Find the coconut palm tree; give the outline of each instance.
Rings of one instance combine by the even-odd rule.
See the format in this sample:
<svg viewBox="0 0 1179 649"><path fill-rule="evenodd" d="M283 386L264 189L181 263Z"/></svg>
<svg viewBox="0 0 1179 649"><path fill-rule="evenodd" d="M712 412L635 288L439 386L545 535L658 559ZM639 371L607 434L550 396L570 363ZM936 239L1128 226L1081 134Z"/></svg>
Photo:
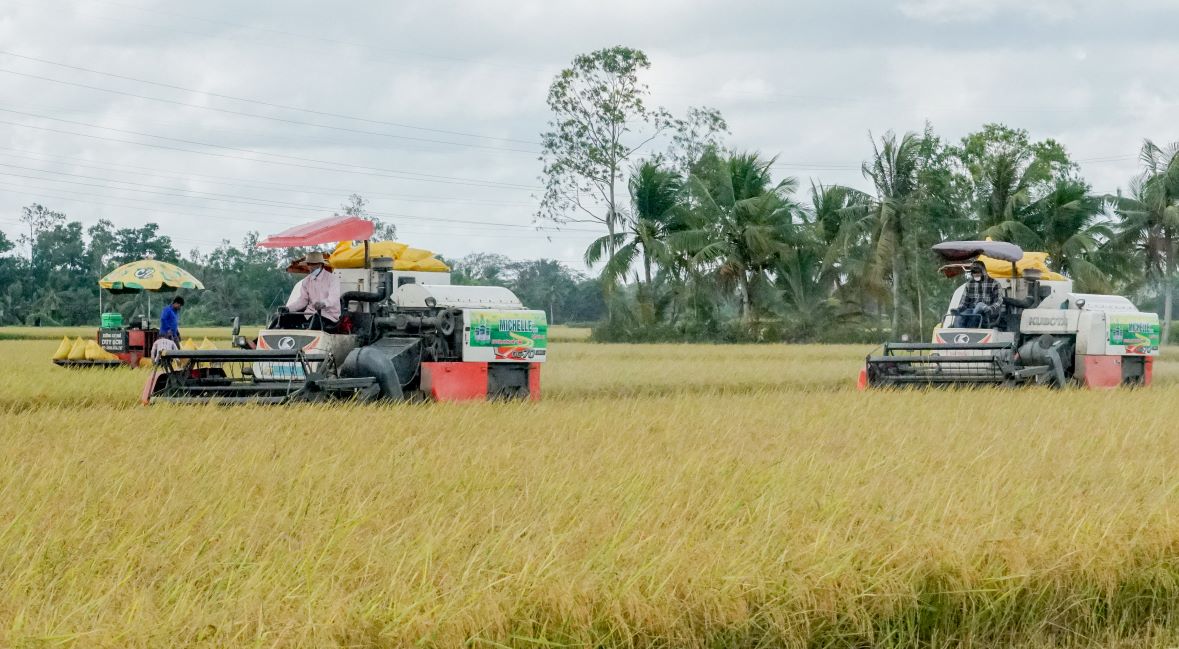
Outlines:
<svg viewBox="0 0 1179 649"><path fill-rule="evenodd" d="M628 184L632 211L625 223L625 230L612 235L608 234L591 242L585 253L586 265L596 264L612 250L602 272L603 278L613 281L622 280L638 262L643 272L642 278L637 280L640 302L647 322L653 317L653 267L670 263L674 254L667 237L677 224L676 212L683 185L682 179L676 171L662 167L657 161L645 160L634 167Z"/></svg>
<svg viewBox="0 0 1179 649"><path fill-rule="evenodd" d="M892 304L891 325L894 333L900 329L901 294L907 259L912 258L910 267L915 266L917 250L909 250L920 243L917 237L920 195L921 137L913 132L907 133L898 141L894 133L888 132L881 138L880 145L873 139L873 158L862 166L863 175L872 182L876 195L860 224L849 224L850 229L869 233L871 244L871 262L868 267L870 283L876 283L888 278Z"/></svg>
<svg viewBox="0 0 1179 649"><path fill-rule="evenodd" d="M726 157L710 156L697 165L689 181L690 204L687 215L688 228L674 237L678 245L691 251L695 262L714 269L721 281L734 281L739 291L742 318L747 323L755 319L760 305L757 295L768 283L768 273L781 255L789 250L802 209L790 198L798 186L795 178L787 178L775 183L769 171L774 159L765 160L755 153L733 153Z"/></svg>
<svg viewBox="0 0 1179 649"><path fill-rule="evenodd" d="M1031 142L1026 131L988 123L981 131L967 136L958 152L958 156L968 172L971 180L975 215L981 235L1028 246L1036 245L1038 233L1028 222L1029 212L1034 204L1050 192L1054 180L1073 167L1063 148L1054 141Z"/></svg>
<svg viewBox="0 0 1179 649"><path fill-rule="evenodd" d="M1105 198L1090 194L1088 185L1076 179L1064 179L1056 183L1052 191L1028 207L1025 221L1034 232L1033 245L1048 253L1051 267L1074 278L1081 290L1109 292L1112 269L1103 266L1110 260L1101 258L1098 254L1103 246L1113 240L1115 234L1105 209Z"/></svg>
<svg viewBox="0 0 1179 649"><path fill-rule="evenodd" d="M1179 233L1179 143L1161 147L1146 139L1140 152L1143 172L1132 182L1129 196L1118 195L1115 199L1115 209L1120 221L1118 228L1118 238L1120 242L1139 252L1144 264L1144 273L1156 283L1163 302L1162 345L1168 342L1173 310L1173 287L1176 265L1176 238Z"/></svg>

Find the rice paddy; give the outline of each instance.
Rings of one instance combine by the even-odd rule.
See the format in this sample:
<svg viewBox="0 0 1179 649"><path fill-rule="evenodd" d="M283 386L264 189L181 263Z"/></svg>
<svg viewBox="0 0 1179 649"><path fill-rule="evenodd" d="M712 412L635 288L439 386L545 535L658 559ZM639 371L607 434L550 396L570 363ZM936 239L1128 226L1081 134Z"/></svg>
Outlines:
<svg viewBox="0 0 1179 649"><path fill-rule="evenodd" d="M6 371L0 383L0 646L29 647L1038 647L1173 646L1179 635L1179 363L1166 359L1156 365L1156 386L1129 392L954 390L859 393L853 381L866 346L718 346L554 344L541 402L267 407L141 407L137 398L147 372L131 369L67 371L49 364L57 340L0 340Z"/></svg>

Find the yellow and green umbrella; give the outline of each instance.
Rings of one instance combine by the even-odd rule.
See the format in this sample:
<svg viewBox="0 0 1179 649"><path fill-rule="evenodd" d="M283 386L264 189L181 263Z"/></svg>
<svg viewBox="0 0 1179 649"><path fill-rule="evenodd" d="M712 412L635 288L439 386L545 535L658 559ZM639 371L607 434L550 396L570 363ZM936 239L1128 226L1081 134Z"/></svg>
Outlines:
<svg viewBox="0 0 1179 649"><path fill-rule="evenodd" d="M173 291L177 289L204 289L203 284L188 272L172 264L152 259L142 259L119 267L99 280L99 286L113 293L137 293L143 291L157 292L162 291Z"/></svg>

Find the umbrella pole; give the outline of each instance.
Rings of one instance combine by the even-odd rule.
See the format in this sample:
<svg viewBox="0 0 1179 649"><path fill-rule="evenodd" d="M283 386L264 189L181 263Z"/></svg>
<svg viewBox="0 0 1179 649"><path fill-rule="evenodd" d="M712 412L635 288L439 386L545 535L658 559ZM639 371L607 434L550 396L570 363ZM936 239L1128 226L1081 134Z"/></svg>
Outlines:
<svg viewBox="0 0 1179 649"><path fill-rule="evenodd" d="M101 321L101 316L103 312L103 298L102 293L100 288L98 299L99 311L100 319Z"/></svg>

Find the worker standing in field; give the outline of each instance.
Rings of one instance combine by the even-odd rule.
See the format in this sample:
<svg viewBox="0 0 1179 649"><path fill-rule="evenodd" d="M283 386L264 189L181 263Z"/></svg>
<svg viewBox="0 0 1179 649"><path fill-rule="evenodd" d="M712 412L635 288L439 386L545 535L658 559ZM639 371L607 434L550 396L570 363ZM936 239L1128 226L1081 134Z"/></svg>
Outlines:
<svg viewBox="0 0 1179 649"><path fill-rule="evenodd" d="M299 284L286 305L289 312L305 314L307 321L307 328L313 329L334 330L341 316L341 297L339 280L325 263L324 255L319 252L312 252L307 254L305 261L310 271L308 275Z"/></svg>
<svg viewBox="0 0 1179 649"><path fill-rule="evenodd" d="M159 332L160 337L170 340L178 345L180 341L180 333L178 327L180 313L185 303L183 297L176 296L169 305L165 306L161 312Z"/></svg>
<svg viewBox="0 0 1179 649"><path fill-rule="evenodd" d="M964 328L971 327L985 327L991 318L999 313L1002 305L1002 293L998 282L989 277L983 263L975 261L970 268L970 280L966 285L962 300L957 312L956 327Z"/></svg>

